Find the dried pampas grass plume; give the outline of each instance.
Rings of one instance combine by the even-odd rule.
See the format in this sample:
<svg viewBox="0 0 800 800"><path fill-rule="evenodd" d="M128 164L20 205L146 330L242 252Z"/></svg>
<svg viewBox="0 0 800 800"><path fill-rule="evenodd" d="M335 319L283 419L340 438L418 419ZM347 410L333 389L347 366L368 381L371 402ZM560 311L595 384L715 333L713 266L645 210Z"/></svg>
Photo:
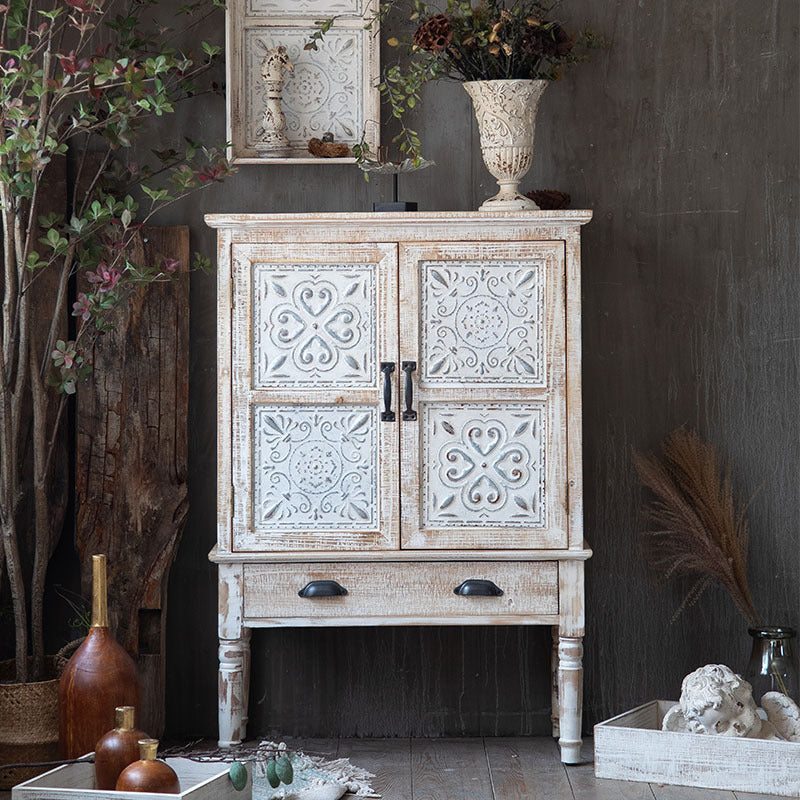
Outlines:
<svg viewBox="0 0 800 800"><path fill-rule="evenodd" d="M748 529L745 514L747 505L736 508L733 497L730 470L721 468L715 447L700 438L697 433L682 427L670 434L662 445L662 458L634 453L634 462L641 481L656 497L645 509L647 518L655 527L644 532L652 549L654 566L662 571L665 579L675 576L687 577L694 581L676 614L675 618L688 606L692 606L715 580L725 587L748 624L759 624L759 618L752 601L747 581Z"/></svg>

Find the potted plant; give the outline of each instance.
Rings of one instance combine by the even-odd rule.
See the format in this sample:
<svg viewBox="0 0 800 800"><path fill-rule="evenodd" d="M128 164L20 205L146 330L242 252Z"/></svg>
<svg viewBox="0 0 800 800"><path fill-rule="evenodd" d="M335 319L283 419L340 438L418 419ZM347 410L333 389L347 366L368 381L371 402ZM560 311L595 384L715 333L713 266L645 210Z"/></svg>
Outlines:
<svg viewBox="0 0 800 800"><path fill-rule="evenodd" d="M220 48L203 42L197 54L175 48L175 31L146 22L148 3L122 3L117 0L58 0L41 10L27 0L9 0L0 7L0 220L3 236L3 284L0 314L0 482L0 589L6 580L12 604L15 633L14 680L0 687L6 693L44 678L43 599L47 565L61 531L67 500L67 459L58 453L70 396L90 369L86 355L95 339L112 324L112 310L149 282L169 279L177 264L167 253L155 264L132 264L126 253L139 228L163 207L226 176L231 170L221 151L189 142L183 152L154 150L153 164L132 163L124 154L147 122L172 112L176 103L202 91L198 79L218 57ZM215 0L199 0L182 8L179 14L192 16L191 24L220 4ZM87 278L87 289L70 298L77 273ZM0 730L0 743L17 740L5 736ZM3 697L0 706L11 707L10 699ZM64 162L69 180L63 183Z"/></svg>
<svg viewBox="0 0 800 800"><path fill-rule="evenodd" d="M421 90L428 81L443 79L460 80L473 101L479 127L483 157L487 167L500 185L500 192L481 206L481 210L510 210L539 208L533 200L520 194L517 187L532 163L536 112L543 91L550 82L560 79L565 67L586 59L587 49L605 44L590 28L573 35L551 16L555 4L534 0L483 0L479 2L447 0L443 13L422 0L410 0L404 8L415 29L409 42L393 36L386 43L400 51L400 58L383 69L380 91L393 117L399 121L401 131L393 138L403 156L420 160L422 145L417 132L406 125L406 115L421 99ZM321 22L306 47L314 50L317 42L332 26L333 18ZM381 3L375 17L382 21L400 0ZM359 162L370 157L363 141L353 149Z"/></svg>

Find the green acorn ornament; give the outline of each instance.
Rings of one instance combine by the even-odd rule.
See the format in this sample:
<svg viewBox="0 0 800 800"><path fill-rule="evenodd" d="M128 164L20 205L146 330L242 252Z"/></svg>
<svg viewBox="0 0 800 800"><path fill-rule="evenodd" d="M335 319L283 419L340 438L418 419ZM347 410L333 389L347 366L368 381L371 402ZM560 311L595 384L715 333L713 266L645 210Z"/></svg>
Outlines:
<svg viewBox="0 0 800 800"><path fill-rule="evenodd" d="M229 776L236 792L244 790L247 784L248 776L246 767L242 763L237 761L232 764L229 770Z"/></svg>
<svg viewBox="0 0 800 800"><path fill-rule="evenodd" d="M289 757L284 755L279 757L276 762L275 766L277 777L284 783L288 785L293 781L293 768Z"/></svg>
<svg viewBox="0 0 800 800"><path fill-rule="evenodd" d="M265 773L267 780L272 788L277 788L281 782L276 770L276 762L272 759L267 761Z"/></svg>

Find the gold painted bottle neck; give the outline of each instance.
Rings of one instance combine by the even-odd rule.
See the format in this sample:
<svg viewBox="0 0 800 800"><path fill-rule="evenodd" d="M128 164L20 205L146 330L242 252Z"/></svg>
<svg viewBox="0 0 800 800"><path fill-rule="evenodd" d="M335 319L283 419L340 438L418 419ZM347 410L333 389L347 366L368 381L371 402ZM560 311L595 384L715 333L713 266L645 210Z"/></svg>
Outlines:
<svg viewBox="0 0 800 800"><path fill-rule="evenodd" d="M142 739L138 741L140 753L140 759L146 761L156 760L159 741L155 739Z"/></svg>
<svg viewBox="0 0 800 800"><path fill-rule="evenodd" d="M93 577L92 608L92 614L91 623L92 627L102 627L107 628L109 625L107 601L107 574L106 555L92 555Z"/></svg>
<svg viewBox="0 0 800 800"><path fill-rule="evenodd" d="M135 717L135 708L132 706L121 706L115 708L116 728L120 730L129 731L134 729Z"/></svg>

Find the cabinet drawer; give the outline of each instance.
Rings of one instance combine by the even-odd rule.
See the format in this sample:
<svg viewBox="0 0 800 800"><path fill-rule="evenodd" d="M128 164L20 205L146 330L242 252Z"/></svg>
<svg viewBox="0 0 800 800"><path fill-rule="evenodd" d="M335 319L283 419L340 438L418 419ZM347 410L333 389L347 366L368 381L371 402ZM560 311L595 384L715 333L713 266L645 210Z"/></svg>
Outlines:
<svg viewBox="0 0 800 800"><path fill-rule="evenodd" d="M244 615L249 620L291 618L339 619L406 618L435 623L437 618L492 616L545 616L558 614L558 566L556 562L474 562L449 563L429 562L259 564L244 566ZM348 591L345 595L307 598L301 597L297 593L311 581L335 581ZM491 581L504 592L499 596L456 595L453 590L467 580Z"/></svg>

